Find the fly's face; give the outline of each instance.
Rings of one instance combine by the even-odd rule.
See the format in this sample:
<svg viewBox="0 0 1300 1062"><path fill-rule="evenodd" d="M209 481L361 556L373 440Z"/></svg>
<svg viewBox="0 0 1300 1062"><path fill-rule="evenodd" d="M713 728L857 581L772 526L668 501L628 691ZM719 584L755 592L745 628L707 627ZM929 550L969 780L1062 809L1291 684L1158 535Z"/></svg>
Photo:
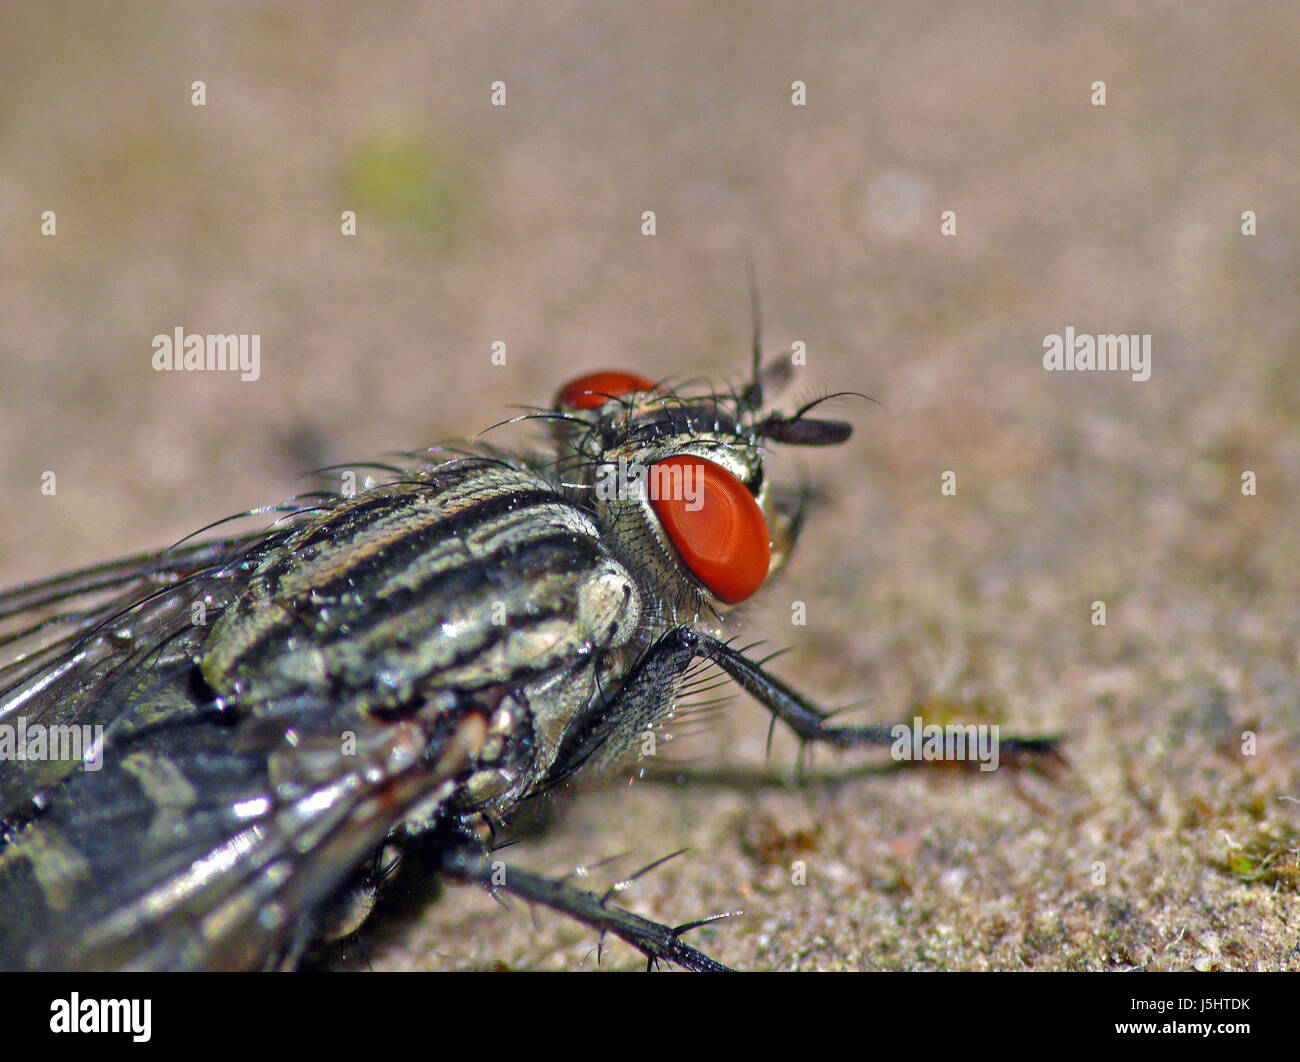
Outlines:
<svg viewBox="0 0 1300 1062"><path fill-rule="evenodd" d="M762 382L735 393L673 391L637 374L608 371L580 376L560 390L556 403L556 438L561 450L560 466L567 486L587 497L620 557L639 577L659 627L680 623L712 625L727 609L748 599L783 563L797 535L802 506L772 489L763 471L767 442L796 418L760 414ZM820 442L842 441L848 425L801 420L822 427Z"/></svg>

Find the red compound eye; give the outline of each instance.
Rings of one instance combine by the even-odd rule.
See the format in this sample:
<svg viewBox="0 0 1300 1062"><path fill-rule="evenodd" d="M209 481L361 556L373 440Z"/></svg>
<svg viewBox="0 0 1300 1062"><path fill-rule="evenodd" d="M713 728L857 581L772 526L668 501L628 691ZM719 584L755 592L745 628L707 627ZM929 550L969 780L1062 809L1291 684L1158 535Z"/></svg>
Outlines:
<svg viewBox="0 0 1300 1062"><path fill-rule="evenodd" d="M556 395L556 405L581 410L589 410L599 408L612 398L620 397L635 392L652 392L656 390L655 382L637 374L614 370L606 370L583 375L567 383Z"/></svg>
<svg viewBox="0 0 1300 1062"><path fill-rule="evenodd" d="M770 537L764 517L752 494L735 476L717 464L692 456L675 456L655 464L650 484L652 505L669 538L694 575L719 599L731 605L746 599L760 587L770 570Z"/></svg>

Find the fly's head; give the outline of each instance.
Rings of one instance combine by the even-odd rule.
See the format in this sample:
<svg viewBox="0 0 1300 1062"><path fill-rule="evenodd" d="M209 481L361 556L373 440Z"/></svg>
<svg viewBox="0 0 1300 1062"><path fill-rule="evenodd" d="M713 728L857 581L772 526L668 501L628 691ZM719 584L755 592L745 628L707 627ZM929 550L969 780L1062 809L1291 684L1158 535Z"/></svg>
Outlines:
<svg viewBox="0 0 1300 1062"><path fill-rule="evenodd" d="M608 371L587 374L568 383L557 396L553 417L563 482L586 499L609 534L610 546L641 580L652 601L663 605L663 622L699 622L746 600L783 564L797 536L802 519L802 499L772 488L763 468L768 444L828 445L846 441L852 430L847 423L810 417L813 402L791 415L763 410L764 390L788 375L789 362L779 362L761 372L756 369L749 385L733 391L675 389L632 373Z"/></svg>

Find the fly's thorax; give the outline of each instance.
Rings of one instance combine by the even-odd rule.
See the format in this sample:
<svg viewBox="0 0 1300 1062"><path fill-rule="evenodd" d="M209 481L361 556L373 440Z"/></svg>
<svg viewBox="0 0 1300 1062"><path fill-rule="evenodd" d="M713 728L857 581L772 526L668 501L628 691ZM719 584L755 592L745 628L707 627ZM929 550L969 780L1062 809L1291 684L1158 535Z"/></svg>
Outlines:
<svg viewBox="0 0 1300 1062"><path fill-rule="evenodd" d="M263 703L324 701L382 724L424 716L442 702L482 714L489 726L456 803L462 806L508 808L544 778L572 721L599 692L599 681L615 688L623 673L602 673L603 664L642 637L644 598L637 579L615 555L596 517L535 471L487 462L463 472L442 471L427 490L412 484L374 488L303 524L296 535L259 560L244 595L217 619L199 660L204 680L227 703L258 714Z"/></svg>
<svg viewBox="0 0 1300 1062"><path fill-rule="evenodd" d="M307 523L260 561L243 596L216 621L202 658L203 676L218 694L239 696L243 690L325 686L336 691L370 691L374 703L391 708L425 688L471 690L493 685L524 666L535 668L579 650L584 636L617 630L624 597L617 573L592 517L533 472L479 464L472 475L439 472L429 489L408 485L384 486L343 502Z"/></svg>

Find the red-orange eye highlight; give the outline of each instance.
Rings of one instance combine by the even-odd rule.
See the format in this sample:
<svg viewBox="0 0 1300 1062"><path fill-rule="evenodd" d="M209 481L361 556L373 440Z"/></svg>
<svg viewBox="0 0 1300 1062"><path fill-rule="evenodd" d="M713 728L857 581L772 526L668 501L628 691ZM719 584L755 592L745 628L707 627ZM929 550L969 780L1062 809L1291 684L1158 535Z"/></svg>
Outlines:
<svg viewBox="0 0 1300 1062"><path fill-rule="evenodd" d="M615 370L607 370L585 374L567 383L556 395L556 405L581 410L589 410L599 408L612 398L620 397L635 392L652 392L656 390L655 382L637 374Z"/></svg>
<svg viewBox="0 0 1300 1062"><path fill-rule="evenodd" d="M769 572L771 551L769 533L764 516L752 494L737 478L721 466L697 457L684 455L668 458L656 464L657 476L651 477L651 503L671 542L696 577L719 599L731 605L746 599L760 587Z"/></svg>

